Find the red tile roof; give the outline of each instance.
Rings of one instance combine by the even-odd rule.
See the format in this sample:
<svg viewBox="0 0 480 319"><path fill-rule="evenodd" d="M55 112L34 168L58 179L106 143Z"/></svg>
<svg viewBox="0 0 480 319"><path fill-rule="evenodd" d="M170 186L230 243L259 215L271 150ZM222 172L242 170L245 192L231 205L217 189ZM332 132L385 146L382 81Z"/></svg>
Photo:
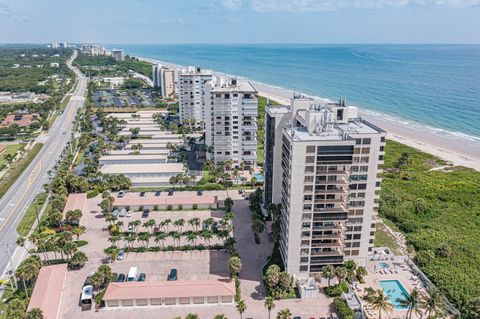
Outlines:
<svg viewBox="0 0 480 319"><path fill-rule="evenodd" d="M55 319L59 318L59 309L63 292L67 271L67 264L60 264L56 265L42 267L40 271L28 306L28 310L35 308L41 309L43 313L43 317L46 319Z"/></svg>
<svg viewBox="0 0 480 319"><path fill-rule="evenodd" d="M123 282L121 283L111 282L108 286L103 299L108 300L141 299L151 299L193 297L224 296L235 296L235 285L233 281L229 279L223 280L190 280L141 282Z"/></svg>

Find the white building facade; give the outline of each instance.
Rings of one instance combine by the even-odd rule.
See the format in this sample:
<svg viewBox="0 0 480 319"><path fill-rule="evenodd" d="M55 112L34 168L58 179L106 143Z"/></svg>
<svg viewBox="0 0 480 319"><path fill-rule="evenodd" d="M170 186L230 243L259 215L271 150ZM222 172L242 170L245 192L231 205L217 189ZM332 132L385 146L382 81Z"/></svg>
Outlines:
<svg viewBox="0 0 480 319"><path fill-rule="evenodd" d="M344 100L337 103L324 103L297 96L292 101L288 111L284 108L271 107L267 110L265 145L265 205L272 203L281 203L281 228L280 251L287 271L299 278L305 278L321 271L322 267L328 264L339 265L348 260L354 260L360 265L365 265L368 252L372 249L375 232L374 217L377 213L380 186L379 167L383 162L386 132L370 123L359 118L357 108L346 106Z"/></svg>
<svg viewBox="0 0 480 319"><path fill-rule="evenodd" d="M205 114L205 143L210 150L207 153L207 158L216 162L233 160L235 167L243 162L248 167L256 165L257 156L256 152L257 146L257 120L258 104L257 91L249 81L238 81L234 78L229 80L218 79L207 84L207 102Z"/></svg>
<svg viewBox="0 0 480 319"><path fill-rule="evenodd" d="M198 123L205 123L205 110L207 89L206 88L207 83L212 80L212 75L211 71L203 70L197 67L187 67L189 68L179 74L178 85L179 107L179 117L182 122L188 121Z"/></svg>

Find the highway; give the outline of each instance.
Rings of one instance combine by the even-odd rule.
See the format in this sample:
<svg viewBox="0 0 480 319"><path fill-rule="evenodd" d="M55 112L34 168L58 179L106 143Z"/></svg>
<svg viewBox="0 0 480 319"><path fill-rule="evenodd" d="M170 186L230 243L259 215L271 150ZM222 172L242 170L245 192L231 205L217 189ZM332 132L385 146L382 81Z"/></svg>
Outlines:
<svg viewBox="0 0 480 319"><path fill-rule="evenodd" d="M22 218L25 213L37 194L42 191L42 186L49 181L47 173L55 164L60 157L60 155L66 144L70 140L73 127L73 123L78 109L84 105L87 87L87 79L76 67L72 66L72 61L77 57L77 50L73 54L68 60L67 65L74 72L78 80L70 100L62 114L57 117L47 134L37 137L36 142L45 144L41 150L23 173L0 200L0 275L4 278L5 272L13 268L10 264L10 256L12 256L13 264L14 269L25 255L25 249L16 246L16 241L19 235L17 234L16 229ZM8 246L11 250L11 254L8 252Z"/></svg>

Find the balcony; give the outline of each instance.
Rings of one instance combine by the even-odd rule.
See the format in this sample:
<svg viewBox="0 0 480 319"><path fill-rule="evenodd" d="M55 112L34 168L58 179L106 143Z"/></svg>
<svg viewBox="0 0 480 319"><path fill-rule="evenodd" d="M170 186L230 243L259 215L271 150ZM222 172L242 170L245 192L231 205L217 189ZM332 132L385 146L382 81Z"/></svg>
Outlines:
<svg viewBox="0 0 480 319"><path fill-rule="evenodd" d="M246 132L255 132L259 129L258 128L255 124L255 126L246 126L242 127L242 130Z"/></svg>
<svg viewBox="0 0 480 319"><path fill-rule="evenodd" d="M311 252L311 257L316 256L343 256L344 254L343 249L338 248L328 251L324 251L314 252L313 248ZM313 264L313 261L312 262Z"/></svg>
<svg viewBox="0 0 480 319"><path fill-rule="evenodd" d="M333 189L315 189L315 194L346 194L349 192L348 188L337 188Z"/></svg>
<svg viewBox="0 0 480 319"><path fill-rule="evenodd" d="M317 235L312 233L311 239L334 239L340 241L343 245L344 240L344 236L343 232L337 232L339 233L325 234L321 234Z"/></svg>
<svg viewBox="0 0 480 319"><path fill-rule="evenodd" d="M344 245L343 240L341 241L337 241L330 243L316 243L312 242L311 245L312 248L316 248L321 247L321 248L336 247L343 247Z"/></svg>

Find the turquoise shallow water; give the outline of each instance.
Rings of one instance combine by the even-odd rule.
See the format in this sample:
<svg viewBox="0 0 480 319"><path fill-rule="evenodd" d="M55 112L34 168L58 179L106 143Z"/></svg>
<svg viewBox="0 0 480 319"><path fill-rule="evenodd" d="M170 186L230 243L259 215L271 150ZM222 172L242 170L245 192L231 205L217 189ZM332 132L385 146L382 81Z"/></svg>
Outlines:
<svg viewBox="0 0 480 319"><path fill-rule="evenodd" d="M257 81L335 100L344 95L349 102L373 111L380 112L447 130L480 137L480 45L138 45L116 44L111 46L123 47L128 54L185 65L196 65L222 72L244 76Z"/></svg>

